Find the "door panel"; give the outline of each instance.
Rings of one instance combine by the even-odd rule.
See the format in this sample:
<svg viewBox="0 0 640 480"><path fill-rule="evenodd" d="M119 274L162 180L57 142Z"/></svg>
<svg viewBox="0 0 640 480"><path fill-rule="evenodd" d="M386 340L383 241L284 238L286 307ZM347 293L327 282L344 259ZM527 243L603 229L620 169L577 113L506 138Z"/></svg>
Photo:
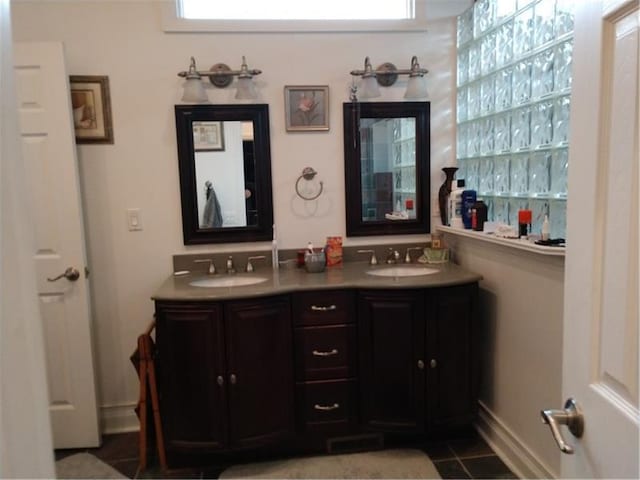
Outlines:
<svg viewBox="0 0 640 480"><path fill-rule="evenodd" d="M424 361L424 297L422 292L363 292L358 297L359 321L359 338L361 394L361 412L363 425L375 430L419 433L424 431L424 412L425 378L424 371L418 367L418 361Z"/></svg>
<svg viewBox="0 0 640 480"><path fill-rule="evenodd" d="M294 395L291 310L287 298L276 298L270 301L264 299L230 302L225 307L225 322L227 346L230 425L230 441L232 447L247 447L274 442L291 436L294 431Z"/></svg>
<svg viewBox="0 0 640 480"><path fill-rule="evenodd" d="M100 439L94 373L88 279L82 274L86 265L86 258L78 173L69 91L62 44L58 43L16 43L14 55L16 83L18 90L18 109L27 183L36 234L36 250L32 253L36 267L41 315L44 325L52 430L55 448L99 447ZM46 277L55 277L70 267L74 267L82 273L74 283L64 278L56 282L48 282Z"/></svg>
<svg viewBox="0 0 640 480"><path fill-rule="evenodd" d="M186 451L220 449L227 446L227 413L226 392L227 388L225 375L222 310L219 305L195 306L172 306L158 307L157 320L160 389L165 441L168 449ZM218 383L218 377L223 379L222 384Z"/></svg>
<svg viewBox="0 0 640 480"><path fill-rule="evenodd" d="M568 206L563 359L563 398L573 397L582 408L585 425L584 436L574 438L565 427L561 428L565 441L575 449L575 455L562 455L562 477L639 478L638 437L640 422L638 395L638 132L638 89L639 17L637 0L595 0L590 2L576 2L576 10L569 177L570 193Z"/></svg>
<svg viewBox="0 0 640 480"><path fill-rule="evenodd" d="M428 292L428 304L429 320L427 324L427 337L428 353L426 361L427 369L427 397L429 401L429 418L430 424L437 427L467 425L473 420L477 409L476 374L477 363L476 344L478 337L473 332L476 327L474 315L476 308L476 297L477 287L475 286L451 287Z"/></svg>

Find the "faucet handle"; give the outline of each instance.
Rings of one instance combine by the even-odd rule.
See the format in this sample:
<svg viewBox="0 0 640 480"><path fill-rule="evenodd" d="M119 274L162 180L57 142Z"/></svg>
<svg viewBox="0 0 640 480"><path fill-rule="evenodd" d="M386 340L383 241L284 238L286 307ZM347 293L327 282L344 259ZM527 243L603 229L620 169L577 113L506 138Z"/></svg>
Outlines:
<svg viewBox="0 0 640 480"><path fill-rule="evenodd" d="M252 263L251 262L255 260L263 260L267 258L263 255L258 255L260 256L252 256L248 257L247 263L245 271L248 273L250 273L254 271L254 267Z"/></svg>
<svg viewBox="0 0 640 480"><path fill-rule="evenodd" d="M421 251L424 249L421 247L410 247L406 249L405 257L404 261L406 262L404 263L411 263L412 259L411 261L410 251L415 251L413 250Z"/></svg>
<svg viewBox="0 0 640 480"><path fill-rule="evenodd" d="M375 250L371 249L367 249L365 250L357 250L357 253L369 253L371 254L369 264L372 265L377 265L378 263L377 256L376 258Z"/></svg>
<svg viewBox="0 0 640 480"><path fill-rule="evenodd" d="M209 263L208 272L208 274L212 275L216 273L216 270L214 262L212 258L208 258L210 259L198 259L194 260L194 263Z"/></svg>

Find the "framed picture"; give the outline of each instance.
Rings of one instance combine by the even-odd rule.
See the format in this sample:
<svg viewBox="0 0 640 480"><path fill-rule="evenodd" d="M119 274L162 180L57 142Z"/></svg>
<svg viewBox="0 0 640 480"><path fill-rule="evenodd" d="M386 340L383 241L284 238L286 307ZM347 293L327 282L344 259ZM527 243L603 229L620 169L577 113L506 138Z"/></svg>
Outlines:
<svg viewBox="0 0 640 480"><path fill-rule="evenodd" d="M286 131L329 131L329 86L284 86Z"/></svg>
<svg viewBox="0 0 640 480"><path fill-rule="evenodd" d="M107 76L70 76L70 87L76 143L81 144L113 144L114 140L110 102L109 81Z"/></svg>
<svg viewBox="0 0 640 480"><path fill-rule="evenodd" d="M225 151L224 140L224 133L223 126L221 121L194 121L192 124L192 128L194 139L194 151Z"/></svg>

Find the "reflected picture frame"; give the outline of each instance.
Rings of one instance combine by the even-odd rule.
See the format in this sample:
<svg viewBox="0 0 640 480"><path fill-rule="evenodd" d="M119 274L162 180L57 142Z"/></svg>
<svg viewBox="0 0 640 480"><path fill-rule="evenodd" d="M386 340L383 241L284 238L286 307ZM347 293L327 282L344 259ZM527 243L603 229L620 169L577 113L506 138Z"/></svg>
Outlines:
<svg viewBox="0 0 640 480"><path fill-rule="evenodd" d="M329 86L284 86L285 108L285 121L286 131L292 132L311 131L329 131Z"/></svg>
<svg viewBox="0 0 640 480"><path fill-rule="evenodd" d="M194 141L194 151L225 151L224 136L224 129L221 121L193 121L192 126Z"/></svg>
<svg viewBox="0 0 640 480"><path fill-rule="evenodd" d="M72 113L76 144L113 144L114 140L109 83L108 76L73 75L69 77Z"/></svg>

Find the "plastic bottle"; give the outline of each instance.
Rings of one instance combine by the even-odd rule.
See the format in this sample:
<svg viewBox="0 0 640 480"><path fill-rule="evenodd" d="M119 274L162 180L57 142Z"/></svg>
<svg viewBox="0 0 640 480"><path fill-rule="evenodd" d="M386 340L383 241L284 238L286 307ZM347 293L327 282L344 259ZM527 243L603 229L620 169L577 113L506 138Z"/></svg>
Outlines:
<svg viewBox="0 0 640 480"><path fill-rule="evenodd" d="M457 188L453 189L452 190L449 197L449 226L456 228L465 228L462 219L462 194L465 189L465 180L460 178L457 182Z"/></svg>
<svg viewBox="0 0 640 480"><path fill-rule="evenodd" d="M273 225L273 230L272 251L272 265L273 269L278 269L279 267L278 252L277 240L276 231L276 227L274 223Z"/></svg>
<svg viewBox="0 0 640 480"><path fill-rule="evenodd" d="M548 217L546 214L542 225L541 234L541 239L547 241L545 240L549 240L550 236L550 227Z"/></svg>
<svg viewBox="0 0 640 480"><path fill-rule="evenodd" d="M476 201L477 197L475 190L464 190L462 193L462 219L465 229L472 229L471 215L471 211Z"/></svg>

